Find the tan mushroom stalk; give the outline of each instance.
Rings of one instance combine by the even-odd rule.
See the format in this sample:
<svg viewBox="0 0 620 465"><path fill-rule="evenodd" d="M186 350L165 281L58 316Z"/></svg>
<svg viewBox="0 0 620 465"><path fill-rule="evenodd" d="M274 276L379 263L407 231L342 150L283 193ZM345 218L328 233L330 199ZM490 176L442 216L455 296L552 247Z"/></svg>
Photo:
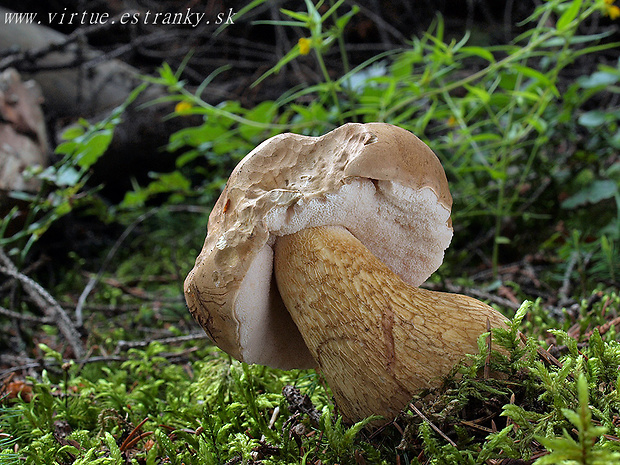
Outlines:
<svg viewBox="0 0 620 465"><path fill-rule="evenodd" d="M389 419L395 417L416 391L439 385L442 379L465 354L475 352L477 337L486 330L487 316L493 326L502 325L505 319L486 305L470 297L420 289L406 283L366 249L364 245L343 227L321 227L302 231L278 239L276 244L275 271L279 289L285 304L299 328L303 328L306 343L324 373L344 418L356 420L378 413Z"/></svg>
<svg viewBox="0 0 620 465"><path fill-rule="evenodd" d="M324 374L345 419L355 421L373 414L393 418L420 389L439 385L452 366L466 354L477 351L477 337L486 331L488 320L493 328L504 324L505 318L489 306L469 297L418 289L440 264L452 235L450 216L451 200L444 171L434 153L409 131L383 123L345 125L319 138L286 134L269 139L249 154L235 169L210 216L205 244L184 285L189 310L217 345L239 360L282 368L318 367Z"/></svg>

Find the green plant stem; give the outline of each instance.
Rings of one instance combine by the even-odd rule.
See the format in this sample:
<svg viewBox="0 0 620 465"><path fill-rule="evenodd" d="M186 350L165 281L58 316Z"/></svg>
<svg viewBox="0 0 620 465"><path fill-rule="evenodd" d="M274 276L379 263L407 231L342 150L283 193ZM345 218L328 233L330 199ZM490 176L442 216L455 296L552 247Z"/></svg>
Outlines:
<svg viewBox="0 0 620 465"><path fill-rule="evenodd" d="M454 90L479 79L487 75L494 74L500 69L513 62L521 59L546 41L558 35L558 31L554 29L547 32L541 35L535 40L530 42L525 46L520 48L514 53L496 62L491 63L490 65L466 77L456 81L441 88L433 89L403 100L399 103L393 106L387 114L386 118L415 102L425 98L429 98L435 95ZM591 7L585 11L576 19L570 24L576 25L580 23L586 18L596 11L596 7Z"/></svg>
<svg viewBox="0 0 620 465"><path fill-rule="evenodd" d="M333 102L336 107L338 111L338 117L341 124L345 122L342 119L342 112L341 108L335 88L335 84L330 77L322 56L322 53L315 47L315 53L324 78L326 83L329 87Z"/></svg>
<svg viewBox="0 0 620 465"><path fill-rule="evenodd" d="M342 74L345 76L349 74L350 70L350 65L347 52L346 51L346 47L343 36L343 31L338 28L338 34L337 38L340 55L342 61L344 73ZM345 86L346 90L350 97L352 91L349 86ZM352 117L353 122L358 122L357 114L353 114ZM338 18L336 10L333 14L334 18L334 21L337 22ZM339 109L339 115L343 120L341 108ZM350 99L353 100L353 98Z"/></svg>
<svg viewBox="0 0 620 465"><path fill-rule="evenodd" d="M495 219L494 234L494 238L492 252L492 273L494 278L497 278L499 274L499 239L501 232L503 218L502 209L505 193L505 184L504 180L499 180L500 187L498 194Z"/></svg>
<svg viewBox="0 0 620 465"><path fill-rule="evenodd" d="M345 75L349 73L350 69L350 65L343 36L343 32L338 26L338 33L337 37L338 41L339 49ZM334 23L338 23L339 16L338 15L337 10L334 10L332 14L334 19ZM333 9L334 4L333 0L330 0L330 4Z"/></svg>

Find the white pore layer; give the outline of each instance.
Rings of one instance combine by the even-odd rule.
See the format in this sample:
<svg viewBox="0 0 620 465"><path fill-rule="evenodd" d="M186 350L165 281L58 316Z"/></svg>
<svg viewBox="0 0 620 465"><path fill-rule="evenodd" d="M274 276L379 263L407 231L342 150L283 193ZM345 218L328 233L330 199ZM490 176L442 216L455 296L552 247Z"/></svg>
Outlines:
<svg viewBox="0 0 620 465"><path fill-rule="evenodd" d="M418 287L439 267L443 260L444 252L452 239L452 229L447 224L450 214L449 210L439 203L436 194L429 187L415 190L391 181L372 181L358 178L342 187L338 193L328 195L324 198L302 199L292 206L274 208L265 216L265 224L274 236L279 236L291 234L306 228L331 225L344 226L373 253L405 281Z"/></svg>
<svg viewBox="0 0 620 465"><path fill-rule="evenodd" d="M286 315L282 318L278 315L272 314L271 295L273 259L273 251L270 246L265 246L260 251L250 266L239 290L235 304L235 314L239 322L239 334L243 360L247 363L257 363L274 367L287 369L292 367L279 365L284 354L273 344L283 335L281 325L282 319L291 318Z"/></svg>
<svg viewBox="0 0 620 465"><path fill-rule="evenodd" d="M290 207L274 207L263 220L273 236L255 258L242 282L236 302L235 314L239 322L242 356L246 362L286 367L287 363L277 359L283 355L280 348L270 345L285 333L296 330L295 326L285 327L291 322L271 305L273 257L272 247L276 237L294 233L305 228L334 225L345 227L371 251L407 283L418 287L442 264L444 252L452 239L452 228L447 225L450 214L449 210L438 202L436 194L429 187L415 190L390 181L372 181L359 178L343 186L338 193L321 198L302 199Z"/></svg>

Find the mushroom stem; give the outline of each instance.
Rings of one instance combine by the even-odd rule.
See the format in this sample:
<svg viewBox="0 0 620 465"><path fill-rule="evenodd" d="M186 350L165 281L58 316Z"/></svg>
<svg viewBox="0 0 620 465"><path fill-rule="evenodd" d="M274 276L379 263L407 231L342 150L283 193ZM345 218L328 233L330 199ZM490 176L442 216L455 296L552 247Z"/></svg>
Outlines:
<svg viewBox="0 0 620 465"><path fill-rule="evenodd" d="M405 283L348 231L341 227L317 227L303 230L277 239L275 246L275 275L282 298L312 355L325 376L342 415L347 421L356 421L372 415L381 415L387 420L394 418L418 390L440 386L444 376L467 354L477 352L477 338L487 330L487 319L492 327L505 326L505 317L490 307L470 297L420 289Z"/></svg>

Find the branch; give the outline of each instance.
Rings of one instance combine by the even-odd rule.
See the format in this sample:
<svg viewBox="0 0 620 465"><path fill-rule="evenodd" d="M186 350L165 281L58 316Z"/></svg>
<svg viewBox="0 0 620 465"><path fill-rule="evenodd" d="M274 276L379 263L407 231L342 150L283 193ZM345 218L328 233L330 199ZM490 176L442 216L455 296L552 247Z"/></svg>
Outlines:
<svg viewBox="0 0 620 465"><path fill-rule="evenodd" d="M76 320L80 325L83 320L83 308L89 295L95 287L101 280L106 269L124 241L138 225L157 213L162 208L154 208L141 215L128 226L108 252L97 274L91 277L79 297L75 310ZM204 208L186 205L164 207L171 212L179 212L206 213Z"/></svg>
<svg viewBox="0 0 620 465"><path fill-rule="evenodd" d="M24 321L37 324L46 324L53 323L53 320L51 318L47 317L42 318L29 315L25 315L17 312L12 311L0 306L0 315L10 318Z"/></svg>
<svg viewBox="0 0 620 465"><path fill-rule="evenodd" d="M60 332L70 345L74 353L75 357L79 358L84 355L84 349L80 338L80 334L76 326L64 310L52 296L39 284L27 276L19 272L14 264L6 254L2 248L0 248L0 262L4 263L4 266L0 266L0 272L21 282L25 290L35 303L46 315L54 321Z"/></svg>
<svg viewBox="0 0 620 465"><path fill-rule="evenodd" d="M432 422L411 402L408 407L424 421L443 438L454 447L457 447L457 444L452 440L439 428Z"/></svg>
<svg viewBox="0 0 620 465"><path fill-rule="evenodd" d="M206 333L203 332L197 333L179 336L174 336L166 338L137 341L126 341L122 340L118 342L114 353L117 354L124 350L132 348L138 348L147 347L152 342L157 342L163 344L170 344L204 339L208 339Z"/></svg>
<svg viewBox="0 0 620 465"><path fill-rule="evenodd" d="M0 379L12 373L35 368L44 369L52 367L60 367L69 362L69 360L48 359L35 360L31 359L25 359L26 363L0 371ZM74 360L75 364L81 367L87 364L97 363L124 362L132 360L132 357L117 355L100 355ZM196 347L192 347L180 352L161 353L157 355L166 359L172 363L176 363L187 360L188 355L199 349Z"/></svg>

